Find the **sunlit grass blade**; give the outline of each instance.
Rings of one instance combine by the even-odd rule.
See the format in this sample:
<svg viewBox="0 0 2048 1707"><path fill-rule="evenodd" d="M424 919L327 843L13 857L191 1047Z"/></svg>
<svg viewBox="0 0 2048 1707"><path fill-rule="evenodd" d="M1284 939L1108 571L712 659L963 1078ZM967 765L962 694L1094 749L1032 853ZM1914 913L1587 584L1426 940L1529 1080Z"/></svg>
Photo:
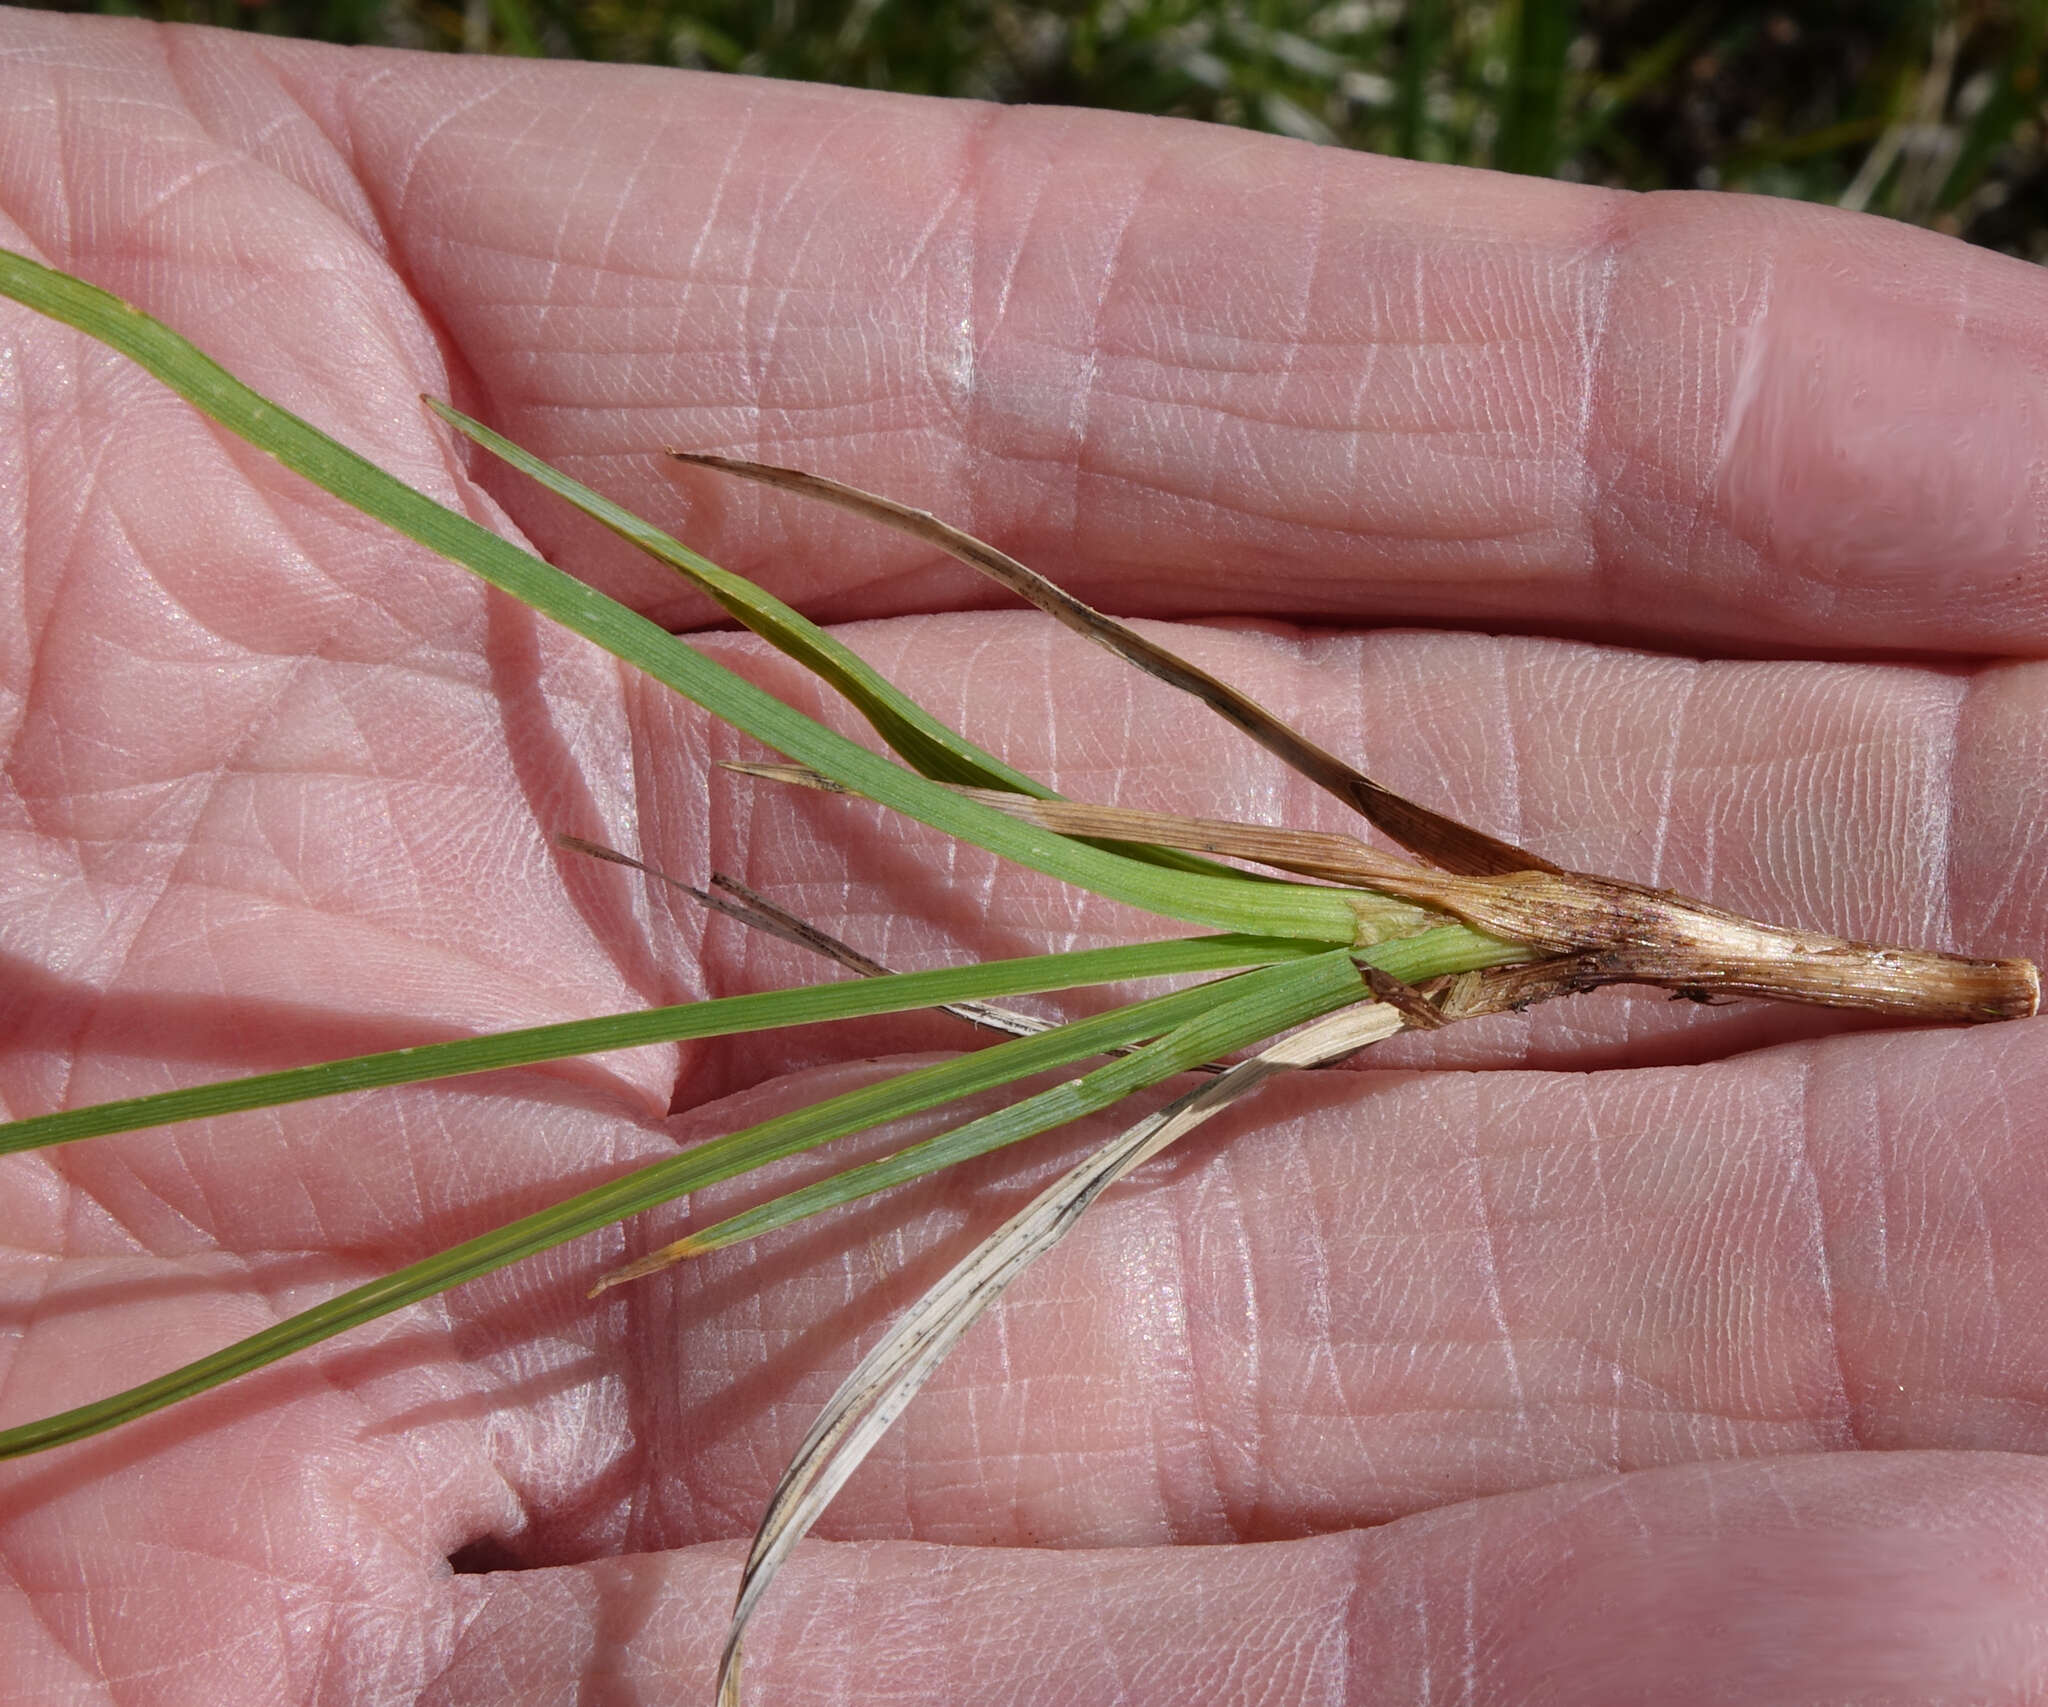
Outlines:
<svg viewBox="0 0 2048 1707"><path fill-rule="evenodd" d="M745 1628L782 1562L977 1318L1031 1265L1063 1240L1108 1186L1280 1071L1340 1057L1399 1031L1402 1018L1383 1004L1366 1002L1330 1015L1142 1120L1050 1185L928 1290L844 1381L797 1449L761 1520L745 1566L720 1661L717 1690L720 1707L739 1707L740 1661Z"/></svg>
<svg viewBox="0 0 2048 1707"><path fill-rule="evenodd" d="M741 624L822 679L855 706L892 749L923 774L934 779L1050 797L1052 791L1027 774L1010 767L929 714L848 647L753 581L717 566L679 540L570 477L449 404L427 396L423 401L437 416L512 467L689 580Z"/></svg>
<svg viewBox="0 0 2048 1707"><path fill-rule="evenodd" d="M872 1162L851 1168L772 1199L699 1231L602 1278L601 1287L633 1279L676 1261L734 1244L952 1165L1113 1103L1143 1085L1124 1081L1136 1072L1146 1085L1159 1078L1137 1064L1143 1056L1164 1060L1171 1049L1175 1063L1165 1073L1184 1071L1214 1057L1187 1057L1183 1043L1162 1039L1082 1079ZM1489 958L1473 953L1471 938L1448 928L1354 952L1348 957L1371 974L1384 973L1405 989L1414 980L1488 970L1511 956L1497 951ZM1236 982L1246 986L1267 974L1250 972ZM1069 1106L1074 1098L1088 1099L1085 1107ZM1432 1024L1441 1021L1425 1009ZM1126 1088L1104 1094L1121 1083Z"/></svg>
<svg viewBox="0 0 2048 1707"><path fill-rule="evenodd" d="M495 51L530 58L541 57L544 51L530 10L525 0L490 0L490 14L497 27L499 40L495 45Z"/></svg>
<svg viewBox="0 0 2048 1707"><path fill-rule="evenodd" d="M1444 59L1450 33L1450 0L1409 0L1403 10L1403 34L1398 67L1394 152L1405 158L1420 160L1427 157L1428 101L1432 81Z"/></svg>
<svg viewBox="0 0 2048 1707"><path fill-rule="evenodd" d="M1310 961L1242 974L1233 981L1231 999L1131 1053L1086 1074L869 1163L851 1168L744 1212L602 1277L599 1288L641 1277L678 1260L737 1243L854 1200L886 1190L1095 1113L1167 1078L1369 995L1349 954L1338 950Z"/></svg>
<svg viewBox="0 0 2048 1707"><path fill-rule="evenodd" d="M986 751L926 711L846 645L755 582L716 565L674 537L579 482L450 405L430 397L422 399L441 419L517 470L690 581L741 624L827 683L853 706L895 753L920 773L937 781L1015 792L1037 798L1058 798L1053 790ZM1226 868L1182 851L1127 845L1112 851L1171 869L1227 874Z"/></svg>
<svg viewBox="0 0 2048 1707"><path fill-rule="evenodd" d="M2044 69L2044 50L2048 50L2048 0L2018 0L2012 9L2010 44L1990 69L1993 88L1967 123L1958 151L1937 196L1936 206L1950 210L1975 190L2000 150L2011 147L2016 130L2031 110L2038 110Z"/></svg>
<svg viewBox="0 0 2048 1707"><path fill-rule="evenodd" d="M628 609L422 494L245 386L171 329L100 289L9 252L0 251L0 293L85 332L130 358L227 429L344 502L448 558L762 742L918 820L1018 864L1155 913L1217 928L1346 944L1358 939L1357 899L1338 890L1158 869L1008 820L820 725Z"/></svg>
<svg viewBox="0 0 2048 1707"><path fill-rule="evenodd" d="M1500 170L1540 176L1553 176L1562 160L1566 79L1570 47L1576 28L1577 0L1517 0L1509 66L1493 163Z"/></svg>
<svg viewBox="0 0 2048 1707"><path fill-rule="evenodd" d="M1559 158L1569 160L1605 143L1617 121L1634 107L1646 92L1668 82L1677 66L1694 50L1715 20L1715 9L1701 4L1646 48L1634 54L1615 76L1596 82L1578 120L1559 146Z"/></svg>
<svg viewBox="0 0 2048 1707"><path fill-rule="evenodd" d="M645 1045L707 1038L1092 985L1261 965L1313 956L1321 947L1300 939L1225 936L1186 938L1001 961L725 998L424 1045L185 1088L0 1124L0 1154L335 1095L509 1068Z"/></svg>
<svg viewBox="0 0 2048 1707"><path fill-rule="evenodd" d="M371 1320L675 1198L824 1143L1165 1032L1231 1000L1239 980L1228 977L1072 1023L1039 1036L1011 1041L853 1090L705 1143L471 1239L349 1291L197 1361L109 1397L0 1433L0 1457L18 1456L84 1438L220 1385ZM1322 981L1327 952L1308 961Z"/></svg>

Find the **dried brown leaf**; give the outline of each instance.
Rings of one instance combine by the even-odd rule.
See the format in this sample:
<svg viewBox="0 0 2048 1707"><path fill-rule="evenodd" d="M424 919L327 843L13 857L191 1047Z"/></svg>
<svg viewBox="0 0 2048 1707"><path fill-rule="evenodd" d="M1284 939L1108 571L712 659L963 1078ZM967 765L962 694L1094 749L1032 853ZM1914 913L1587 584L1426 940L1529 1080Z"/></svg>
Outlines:
<svg viewBox="0 0 2048 1707"><path fill-rule="evenodd" d="M746 460L670 449L671 458L817 499L913 536L977 570L1078 633L1159 680L1197 698L1295 770L1346 803L1392 839L1446 870L1470 874L1556 869L1540 857L1393 793L1295 730L1242 692L1078 599L1010 556L925 512L818 475Z"/></svg>

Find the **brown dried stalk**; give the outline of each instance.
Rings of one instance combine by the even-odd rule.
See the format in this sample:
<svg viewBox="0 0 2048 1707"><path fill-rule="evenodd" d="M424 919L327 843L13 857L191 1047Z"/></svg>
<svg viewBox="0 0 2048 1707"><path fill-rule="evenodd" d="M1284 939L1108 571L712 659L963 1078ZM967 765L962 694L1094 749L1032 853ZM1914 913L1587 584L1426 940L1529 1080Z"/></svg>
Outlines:
<svg viewBox="0 0 2048 1707"><path fill-rule="evenodd" d="M1553 957L1536 965L1497 969L1490 986L1522 992L1516 1004L1621 983L1652 985L1696 999L1745 996L1875 1012L1899 1019L1969 1023L2031 1016L2038 1006L2039 980L2033 963L2016 959L1980 959L1880 945L1764 924L1670 891L1550 867L1474 877L1433 870L1340 834L1282 829L1060 800L1043 801L1000 791L963 789L969 795L1017 819L1073 836L1146 842L1247 860L1299 875L1365 888L1427 906L1501 938L1527 944ZM844 787L798 765L732 764L741 773L837 793Z"/></svg>
<svg viewBox="0 0 2048 1707"><path fill-rule="evenodd" d="M701 907L730 918L754 930L805 949L865 977L891 976L891 969L727 875L715 871L709 879L713 892L692 885L635 857L573 834L557 833L555 844L577 853L634 869L695 901ZM1032 1036L1049 1029L1055 1023L992 1003L969 1001L946 1004L939 1010L979 1028L1014 1037ZM629 1275L609 1275L593 1289L593 1294Z"/></svg>

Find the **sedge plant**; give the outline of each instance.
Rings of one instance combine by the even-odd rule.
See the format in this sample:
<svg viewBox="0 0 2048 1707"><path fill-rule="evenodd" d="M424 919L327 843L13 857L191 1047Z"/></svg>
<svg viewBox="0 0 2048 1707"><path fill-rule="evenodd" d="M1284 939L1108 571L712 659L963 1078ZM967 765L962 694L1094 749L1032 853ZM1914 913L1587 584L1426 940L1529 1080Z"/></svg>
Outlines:
<svg viewBox="0 0 2048 1707"><path fill-rule="evenodd" d="M1009 1036L1002 1041L784 1113L630 1172L323 1301L237 1343L84 1405L0 1432L0 1456L28 1454L98 1434L516 1261L788 1155L1061 1069L1053 1086L706 1227L599 1280L596 1291L831 1209L1208 1071L1045 1190L942 1279L853 1372L810 1433L771 1502L745 1570L720 1672L721 1699L738 1701L740 1635L779 1563L975 1318L1125 1173L1275 1074L1323 1064L1393 1035L1617 983L1647 984L1701 1000L1739 996L1821 1003L1925 1021L1972 1022L2032 1014L2039 988L2032 965L1864 944L1758 922L1661 890L1571 871L1388 791L1222 682L936 518L799 471L676 452L686 460L841 506L945 550L1144 672L1189 694L1355 810L1408 856L1345 836L1144 813L1065 800L927 713L844 645L757 585L725 570L444 404L428 404L448 424L692 582L739 622L827 683L864 717L886 752L847 739L520 547L429 499L243 385L169 328L81 280L0 252L0 294L81 330L128 357L216 422L355 509L437 552L756 739L774 755L731 785L805 786L863 797L1034 871L1175 923L1174 934L1116 947L896 974L725 878L695 895L750 925L803 942L857 974L848 980L407 1047L0 1124L0 1152L18 1152L301 1101L631 1047L940 1006ZM999 1005L1012 996L1166 978L1179 986L1065 1025L1030 1021Z"/></svg>

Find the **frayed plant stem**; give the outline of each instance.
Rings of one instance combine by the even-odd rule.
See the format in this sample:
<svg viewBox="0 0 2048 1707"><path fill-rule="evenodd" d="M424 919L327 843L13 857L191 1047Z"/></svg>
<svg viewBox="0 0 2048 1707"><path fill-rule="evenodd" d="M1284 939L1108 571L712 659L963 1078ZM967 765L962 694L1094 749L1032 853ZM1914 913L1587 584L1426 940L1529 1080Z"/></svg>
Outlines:
<svg viewBox="0 0 2048 1707"><path fill-rule="evenodd" d="M1068 835L1109 840L1127 838L1254 861L1291 873L1361 887L1427 908L1570 965L1549 994L1574 993L1610 984L1648 984L1690 997L1752 997L1879 1013L1895 1019L1970 1024L2029 1016L2039 1007L2039 975L2031 961L1983 959L1877 944L1763 923L1682 895L1616 879L1549 868L1475 877L1437 870L1387 854L1349 836L1242 824L1061 800L1036 800L985 790L962 790L1008 816ZM738 763L727 768L761 779L848 792L802 766Z"/></svg>

